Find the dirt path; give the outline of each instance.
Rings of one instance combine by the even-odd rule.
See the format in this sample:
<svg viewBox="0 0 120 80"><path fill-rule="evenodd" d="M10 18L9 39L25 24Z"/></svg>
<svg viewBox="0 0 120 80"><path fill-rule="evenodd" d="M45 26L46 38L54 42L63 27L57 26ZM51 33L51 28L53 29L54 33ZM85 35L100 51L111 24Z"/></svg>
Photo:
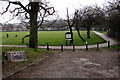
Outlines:
<svg viewBox="0 0 120 80"><path fill-rule="evenodd" d="M93 50L89 51L81 50L77 50L74 52L73 52L70 50L66 50L63 52L62 52L59 50L54 50L55 54L40 62L38 62L38 64L32 66L10 77L13 78L117 78L118 76L118 53L117 51L113 51L104 49L102 49L99 51Z"/></svg>

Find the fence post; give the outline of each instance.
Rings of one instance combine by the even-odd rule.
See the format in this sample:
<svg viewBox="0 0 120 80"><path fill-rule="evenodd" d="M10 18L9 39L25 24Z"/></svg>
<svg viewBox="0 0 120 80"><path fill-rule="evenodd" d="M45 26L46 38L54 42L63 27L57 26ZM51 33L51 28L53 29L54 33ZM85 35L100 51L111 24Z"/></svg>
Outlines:
<svg viewBox="0 0 120 80"><path fill-rule="evenodd" d="M97 40L97 50L99 50L99 44Z"/></svg>
<svg viewBox="0 0 120 80"><path fill-rule="evenodd" d="M2 62L4 63L6 58L5 57L5 52L3 50L2 55L3 61Z"/></svg>
<svg viewBox="0 0 120 80"><path fill-rule="evenodd" d="M108 48L110 48L110 41L108 41Z"/></svg>
<svg viewBox="0 0 120 80"><path fill-rule="evenodd" d="M73 42L73 51L75 51L75 44Z"/></svg>
<svg viewBox="0 0 120 80"><path fill-rule="evenodd" d="M88 50L88 42L86 40L86 50Z"/></svg>
<svg viewBox="0 0 120 80"><path fill-rule="evenodd" d="M47 51L49 51L49 44L47 42Z"/></svg>
<svg viewBox="0 0 120 80"><path fill-rule="evenodd" d="M61 50L63 53L63 43L61 43Z"/></svg>

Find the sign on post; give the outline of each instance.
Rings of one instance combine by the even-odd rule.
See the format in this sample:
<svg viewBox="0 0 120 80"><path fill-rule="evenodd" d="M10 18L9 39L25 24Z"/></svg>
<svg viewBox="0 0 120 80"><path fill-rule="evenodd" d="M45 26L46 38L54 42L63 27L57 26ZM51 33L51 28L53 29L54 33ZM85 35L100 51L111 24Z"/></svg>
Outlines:
<svg viewBox="0 0 120 80"><path fill-rule="evenodd" d="M72 40L71 33L70 32L66 32L65 35L65 39L68 40Z"/></svg>
<svg viewBox="0 0 120 80"><path fill-rule="evenodd" d="M8 61L16 62L21 61L26 61L27 60L26 57L25 51L11 51L7 52L7 57Z"/></svg>

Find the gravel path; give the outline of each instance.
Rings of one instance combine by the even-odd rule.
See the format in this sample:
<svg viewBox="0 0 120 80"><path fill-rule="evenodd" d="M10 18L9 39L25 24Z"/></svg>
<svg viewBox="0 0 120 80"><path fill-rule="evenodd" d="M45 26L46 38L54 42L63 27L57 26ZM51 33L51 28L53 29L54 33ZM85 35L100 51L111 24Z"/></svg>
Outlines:
<svg viewBox="0 0 120 80"><path fill-rule="evenodd" d="M46 59L41 61L34 65L10 77L13 78L117 78L118 76L118 52L116 51L104 49L100 49L100 51L97 51L93 49L89 50L91 51L79 50L75 50L77 51L73 52L70 50L66 50L63 52L62 52L59 50L54 50L55 54L51 56Z"/></svg>

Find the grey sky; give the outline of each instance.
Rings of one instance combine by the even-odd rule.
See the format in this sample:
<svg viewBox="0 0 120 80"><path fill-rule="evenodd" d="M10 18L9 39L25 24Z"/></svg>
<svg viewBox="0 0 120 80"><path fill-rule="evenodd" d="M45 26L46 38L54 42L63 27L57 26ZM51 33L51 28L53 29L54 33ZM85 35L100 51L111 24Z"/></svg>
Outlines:
<svg viewBox="0 0 120 80"><path fill-rule="evenodd" d="M56 10L58 15L62 18L66 18L66 8L70 9L69 10L69 14L73 14L75 8L76 9L81 8L88 5L93 5L97 4L97 5L101 6L105 5L108 1L109 0L46 0L49 1L51 5L55 7L55 11ZM0 23L3 23L9 20L10 19L12 15L8 13L5 14L1 16L0 14ZM0 8L1 6L0 10L1 12L2 7L5 8L5 4L6 5L8 4L4 2L4 4L2 1L2 4L0 0ZM22 1L22 2L25 6L27 4L29 0L20 0L18 1ZM19 21L17 18L11 21L9 22L12 23L18 23ZM14 6L11 6L12 9ZM13 1L15 0L11 0Z"/></svg>

